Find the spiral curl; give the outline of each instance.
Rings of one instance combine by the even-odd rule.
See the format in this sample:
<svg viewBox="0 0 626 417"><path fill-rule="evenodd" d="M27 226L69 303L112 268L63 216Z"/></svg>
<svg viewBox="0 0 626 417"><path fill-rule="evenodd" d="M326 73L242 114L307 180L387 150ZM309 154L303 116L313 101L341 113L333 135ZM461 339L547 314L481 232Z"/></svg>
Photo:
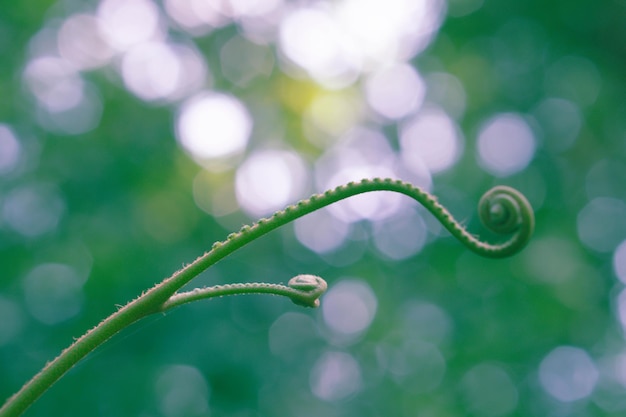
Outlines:
<svg viewBox="0 0 626 417"><path fill-rule="evenodd" d="M479 218L484 226L495 233L502 234L514 234L510 240L500 245L496 245L497 251L490 250L487 256L498 257L503 257L512 255L522 249L528 242L534 230L534 214L531 206L527 199L519 191L507 186L496 186L485 193L480 200L478 206Z"/></svg>

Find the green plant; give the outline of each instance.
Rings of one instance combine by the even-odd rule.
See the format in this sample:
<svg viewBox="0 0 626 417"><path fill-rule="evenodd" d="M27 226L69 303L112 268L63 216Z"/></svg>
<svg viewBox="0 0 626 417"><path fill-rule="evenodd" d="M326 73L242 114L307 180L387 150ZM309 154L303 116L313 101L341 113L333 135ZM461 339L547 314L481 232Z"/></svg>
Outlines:
<svg viewBox="0 0 626 417"><path fill-rule="evenodd" d="M416 200L434 215L448 231L472 251L485 257L500 258L513 255L524 247L532 235L534 227L534 216L532 208L524 196L514 189L503 186L495 187L484 194L479 203L479 216L484 225L498 234L512 234L504 243L492 244L482 242L466 231L434 197L417 187L401 181L377 178L347 184L309 198L276 213L268 219L262 219L251 226L243 226L239 232L230 234L226 240L213 244L212 249L188 265L121 308L77 340L46 366L5 403L0 410L0 417L13 417L22 414L28 407L66 372L88 354L119 331L140 319L155 313L162 312L188 302L221 296L250 293L262 293L287 296L296 304L313 307L319 306L319 298L328 286L321 278L310 275L299 275L291 279L287 286L274 284L257 283L235 284L196 289L181 293L177 291L206 269L245 245L275 229L305 215L341 200L358 194L375 191L390 191L404 194Z"/></svg>

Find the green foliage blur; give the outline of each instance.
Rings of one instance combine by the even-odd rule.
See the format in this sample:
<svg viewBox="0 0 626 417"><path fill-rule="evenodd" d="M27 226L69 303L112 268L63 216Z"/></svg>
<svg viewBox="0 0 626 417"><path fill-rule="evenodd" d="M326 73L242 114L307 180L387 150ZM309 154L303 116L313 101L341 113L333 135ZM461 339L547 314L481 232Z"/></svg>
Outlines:
<svg viewBox="0 0 626 417"><path fill-rule="evenodd" d="M476 219L475 206L483 192L497 183L515 186L529 198L537 213L537 234L524 252L508 260L487 260L468 252L413 203L384 194L276 231L217 264L191 284L198 286L250 281L285 282L298 273L319 274L330 283L319 310L302 308L281 297L243 296L194 303L132 325L74 368L24 414L28 416L303 416L618 416L626 414L626 243L626 2L488 0L327 2L237 1L34 1L0 3L0 398L7 398L72 341L127 302L209 249L213 242L287 204L358 176L389 175L424 184L474 233L493 240ZM354 10L405 7L420 4L431 18L413 22L424 35L411 45L400 36L395 49L373 37L345 50L333 43L344 28L364 23ZM240 117L234 127L215 128L228 115L191 121L192 138L185 142L184 107L206 97L226 98ZM228 128L237 132L225 148L204 148L198 142L216 143ZM365 24L374 27L389 16L383 13ZM434 128L416 123L428 114ZM361 61L345 51L367 51ZM97 31L110 31L107 46ZM327 22L346 13L335 27ZM423 140L409 135L413 125Z"/></svg>

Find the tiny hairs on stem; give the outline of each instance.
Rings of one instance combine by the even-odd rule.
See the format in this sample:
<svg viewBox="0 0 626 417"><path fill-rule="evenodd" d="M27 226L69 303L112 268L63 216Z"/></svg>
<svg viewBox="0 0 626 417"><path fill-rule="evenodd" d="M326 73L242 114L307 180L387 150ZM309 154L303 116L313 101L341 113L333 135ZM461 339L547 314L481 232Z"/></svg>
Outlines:
<svg viewBox="0 0 626 417"><path fill-rule="evenodd" d="M316 308L320 303L320 297L327 287L325 280L312 275L299 275L291 279L287 285L261 283L233 284L196 289L186 292L177 292L184 286L205 270L242 247L275 229L314 211L355 195L375 191L385 191L398 192L414 199L432 213L448 231L468 248L479 255L492 258L501 258L513 255L522 249L531 238L534 228L534 213L526 198L513 188L501 186L489 190L480 200L478 210L480 218L484 225L493 232L507 236L505 241L498 243L483 242L470 233L438 202L436 198L420 188L399 180L375 178L346 184L294 204L266 219L262 219L250 226L243 226L238 232L230 234L224 241L214 243L209 251L121 308L77 340L47 365L29 381L0 408L0 417L18 417L52 385L79 361L122 329L145 317L192 301L228 295L259 293L288 296L295 304Z"/></svg>

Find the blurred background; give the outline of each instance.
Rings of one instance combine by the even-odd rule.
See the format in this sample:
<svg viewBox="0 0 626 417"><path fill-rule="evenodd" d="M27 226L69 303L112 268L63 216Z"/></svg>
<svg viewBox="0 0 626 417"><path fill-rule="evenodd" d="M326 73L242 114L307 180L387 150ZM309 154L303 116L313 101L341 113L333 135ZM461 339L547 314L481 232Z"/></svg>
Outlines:
<svg viewBox="0 0 626 417"><path fill-rule="evenodd" d="M362 196L312 214L257 241L210 269L192 283L197 286L246 281L285 282L298 273L319 274L330 283L319 310L305 309L279 297L243 296L194 303L135 324L84 360L28 410L26 416L422 416L617 416L626 413L626 111L626 1L366 0L312 1L260 0L29 0L0 5L0 395L2 401L87 329L242 226L309 195L362 177L392 177L410 181L434 193L472 232L491 239L476 219L475 206L483 192L495 184L513 185L529 198L537 214L537 234L524 252L507 260L482 259L460 246L413 200L387 192Z"/></svg>

